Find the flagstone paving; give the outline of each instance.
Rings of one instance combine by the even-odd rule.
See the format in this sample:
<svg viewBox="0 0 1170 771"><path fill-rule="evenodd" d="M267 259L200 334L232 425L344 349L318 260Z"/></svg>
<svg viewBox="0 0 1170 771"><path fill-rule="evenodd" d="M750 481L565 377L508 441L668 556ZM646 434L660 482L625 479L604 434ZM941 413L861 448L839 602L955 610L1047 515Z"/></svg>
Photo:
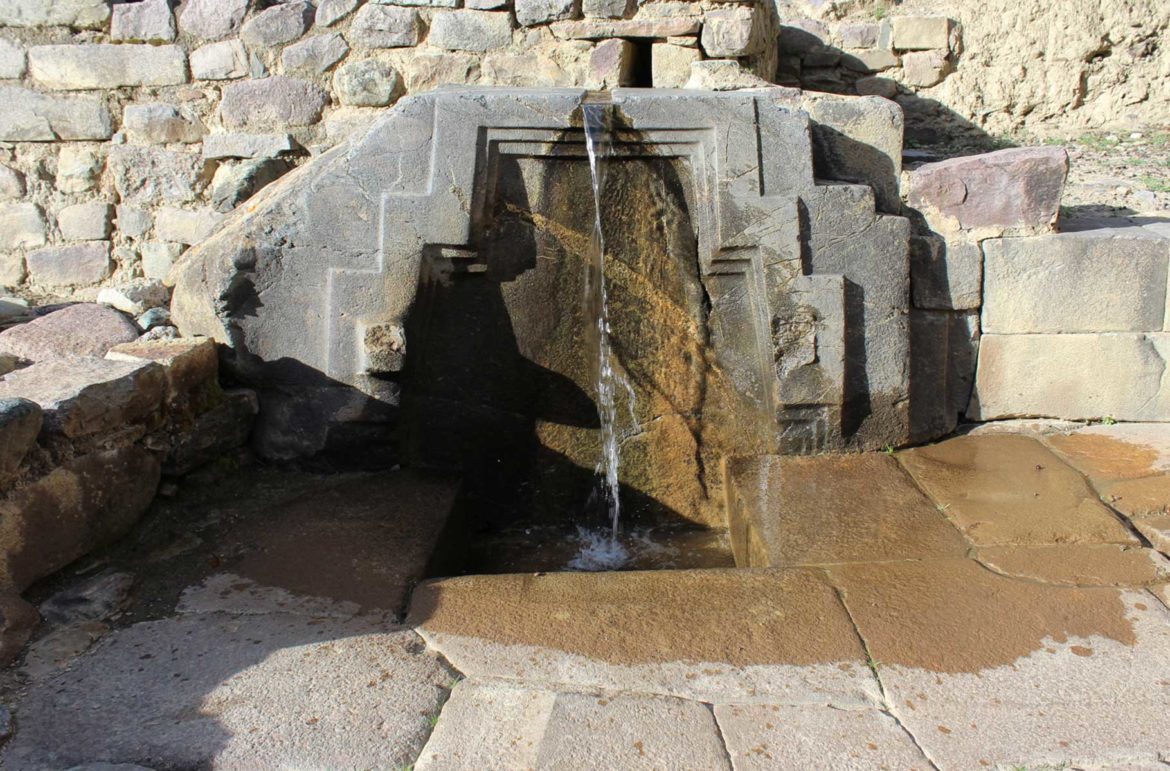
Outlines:
<svg viewBox="0 0 1170 771"><path fill-rule="evenodd" d="M78 568L80 586L98 570L138 576L123 616L69 618L64 600L23 663L0 676L0 692L13 717L0 762L4 769L65 769L88 763L131 764L146 768L611 769L1170 769L1170 537L1170 425L1075 426L1023 421L892 454L759 459L732 463L740 555L759 568L590 574L542 573L442 578L419 583L435 533L410 528L416 517L449 503L451 487L440 479L355 477L306 483L263 476L195 507L184 519L145 522L142 542ZM184 521L206 523L181 533Z"/></svg>

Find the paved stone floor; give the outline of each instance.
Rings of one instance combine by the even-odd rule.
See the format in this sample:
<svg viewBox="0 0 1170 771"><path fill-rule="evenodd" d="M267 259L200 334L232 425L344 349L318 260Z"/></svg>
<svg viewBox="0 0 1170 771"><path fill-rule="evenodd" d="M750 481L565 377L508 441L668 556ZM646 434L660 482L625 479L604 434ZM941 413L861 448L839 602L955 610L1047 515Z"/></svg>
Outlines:
<svg viewBox="0 0 1170 771"><path fill-rule="evenodd" d="M751 569L472 576L425 581L412 594L454 490L452 480L410 474L325 476L257 469L190 478L148 517L132 539L34 591L47 621L25 658L0 678L0 697L10 710L0 768L61 769L104 762L151 768L302 769L871 769L1170 769L1170 432L1170 425L993 424L937 445L866 456L771 459L756 466L737 494L748 506Z"/></svg>

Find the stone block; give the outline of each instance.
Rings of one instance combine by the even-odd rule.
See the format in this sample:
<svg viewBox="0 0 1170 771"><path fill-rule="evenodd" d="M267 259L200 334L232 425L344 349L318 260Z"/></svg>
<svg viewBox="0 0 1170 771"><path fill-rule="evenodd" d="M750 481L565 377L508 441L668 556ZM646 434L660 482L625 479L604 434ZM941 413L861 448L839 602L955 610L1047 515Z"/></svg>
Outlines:
<svg viewBox="0 0 1170 771"><path fill-rule="evenodd" d="M281 53L281 64L286 72L302 71L312 73L323 73L329 70L346 56L350 50L348 45L340 33L328 33L310 38L287 47Z"/></svg>
<svg viewBox="0 0 1170 771"><path fill-rule="evenodd" d="M897 67L901 64L901 59L888 49L862 49L848 51L845 57L845 63L852 68L859 71L872 73L881 72Z"/></svg>
<svg viewBox="0 0 1170 771"><path fill-rule="evenodd" d="M685 17L665 18L619 19L612 20L594 19L555 22L549 26L554 36L560 39L576 39L599 40L613 38L665 38L673 36L693 35L698 32L702 24L701 19Z"/></svg>
<svg viewBox="0 0 1170 771"><path fill-rule="evenodd" d="M909 204L920 211L935 231L942 233L967 232L978 238L1002 235L1029 235L1050 230L1056 221L1068 167L1068 156L1061 147L1017 148L925 164L909 175Z"/></svg>
<svg viewBox="0 0 1170 771"><path fill-rule="evenodd" d="M110 257L110 245L108 241L90 241L74 245L53 247L44 247L29 252L26 257L29 282L42 287L85 286L97 284L109 276L111 270Z"/></svg>
<svg viewBox="0 0 1170 771"><path fill-rule="evenodd" d="M119 205L116 211L116 223L119 233L127 238L138 239L145 235L153 225L153 216L149 210L131 206Z"/></svg>
<svg viewBox="0 0 1170 771"><path fill-rule="evenodd" d="M0 507L10 537L0 544L11 585L19 590L67 565L96 548L107 545L127 531L146 509L155 494L160 476L158 461L149 453L135 446L96 452L70 460L40 479L12 494Z"/></svg>
<svg viewBox="0 0 1170 771"><path fill-rule="evenodd" d="M448 50L481 52L510 45L512 38L512 28L511 17L509 13L463 10L465 11L441 11L436 13L432 20L428 41L433 45Z"/></svg>
<svg viewBox="0 0 1170 771"><path fill-rule="evenodd" d="M88 147L67 145L62 147L58 155L55 179L55 186L58 191L66 193L84 193L94 189L98 178L104 166L104 158Z"/></svg>
<svg viewBox="0 0 1170 771"><path fill-rule="evenodd" d="M1020 417L1049 417L1073 420L1095 420L1108 417L1123 421L1170 421L1170 393L1164 385L1163 374L1170 349L1170 334L1105 333L1101 334L984 334L980 341L977 377L967 417L981 421Z"/></svg>
<svg viewBox="0 0 1170 771"><path fill-rule="evenodd" d="M690 68L692 63L702 59L702 53L696 48L683 47L664 43L653 43L651 54L652 83L654 88L682 88L690 77Z"/></svg>
<svg viewBox="0 0 1170 771"><path fill-rule="evenodd" d="M829 43L831 37L829 27L821 20L807 19L787 19L780 27L778 44L779 48L787 54L802 55L817 48L823 47Z"/></svg>
<svg viewBox="0 0 1170 771"><path fill-rule="evenodd" d="M249 60L247 51L238 38L224 41L205 44L190 53L190 64L192 76L195 80L228 80L246 76L249 72Z"/></svg>
<svg viewBox="0 0 1170 771"><path fill-rule="evenodd" d="M44 410L44 432L74 439L121 429L129 425L155 422L159 416L166 385L164 367L152 362L131 362L72 356L74 357L44 359L7 375L0 382L0 398L22 397L35 402Z"/></svg>
<svg viewBox="0 0 1170 771"><path fill-rule="evenodd" d="M318 5L315 16L315 24L319 27L328 27L336 23L355 10L362 0L323 0Z"/></svg>
<svg viewBox="0 0 1170 771"><path fill-rule="evenodd" d="M473 10L506 10L509 6L512 0L464 0L464 7Z"/></svg>
<svg viewBox="0 0 1170 771"><path fill-rule="evenodd" d="M918 308L936 310L963 310L979 308L982 302L983 280L983 254L978 242L959 240L947 241L935 236L916 236L911 239L910 263L913 304Z"/></svg>
<svg viewBox="0 0 1170 771"><path fill-rule="evenodd" d="M897 95L898 91L898 87L896 82L887 78L871 76L859 78L854 84L857 94L863 96L879 96L888 99L894 99Z"/></svg>
<svg viewBox="0 0 1170 771"><path fill-rule="evenodd" d="M952 64L943 51L918 51L906 53L901 57L902 73L902 79L907 85L918 88L924 88L936 85L944 80L953 70Z"/></svg>
<svg viewBox="0 0 1170 771"><path fill-rule="evenodd" d="M28 50L30 76L40 86L51 89L65 90L114 88L124 86L158 86L182 84L188 81L187 57L182 47L171 45L156 46L150 45L73 44L34 46Z"/></svg>
<svg viewBox="0 0 1170 771"><path fill-rule="evenodd" d="M201 120L193 113L186 109L163 103L128 104L123 110L123 127L132 139L141 142L162 144L171 143L194 143L201 140L206 130Z"/></svg>
<svg viewBox="0 0 1170 771"><path fill-rule="evenodd" d="M983 328L989 334L1163 331L1166 312L1167 265L1170 260L1170 240L1150 237L1139 228L1120 230L1088 231L1021 238L992 239L984 242L985 262Z"/></svg>
<svg viewBox="0 0 1170 771"><path fill-rule="evenodd" d="M153 308L165 307L169 303L170 293L166 286L156 279L132 279L114 286L104 287L98 292L97 303L108 305L121 312L135 317Z"/></svg>
<svg viewBox="0 0 1170 771"><path fill-rule="evenodd" d="M78 204L66 207L59 211L57 217L57 225L62 237L68 241L99 241L108 239L110 235L113 206L107 203L98 201Z"/></svg>
<svg viewBox="0 0 1170 771"><path fill-rule="evenodd" d="M583 15L588 18L625 18L630 12L631 0L582 0L581 4Z"/></svg>
<svg viewBox="0 0 1170 771"><path fill-rule="evenodd" d="M0 165L0 201L23 198L26 190L24 176L19 172L7 166Z"/></svg>
<svg viewBox="0 0 1170 771"><path fill-rule="evenodd" d="M224 126L230 129L262 129L311 125L319 121L323 110L329 100L329 94L312 82L281 76L271 77L234 84L225 87L219 110Z"/></svg>
<svg viewBox="0 0 1170 771"><path fill-rule="evenodd" d="M340 103L347 106L368 107L386 106L394 102L403 91L403 81L396 69L387 62L374 59L348 62L338 68L333 78L333 90Z"/></svg>
<svg viewBox="0 0 1170 771"><path fill-rule="evenodd" d="M20 253L0 253L0 286L14 288L22 284L26 276L25 260ZM0 307L11 307L4 303Z"/></svg>
<svg viewBox="0 0 1170 771"><path fill-rule="evenodd" d="M981 337L980 315L977 310L950 313L948 332L949 336L947 367L947 407L949 415L959 416L964 414L970 401L975 379L978 354Z"/></svg>
<svg viewBox="0 0 1170 771"><path fill-rule="evenodd" d="M243 24L240 33L240 38L247 46L263 48L279 46L300 38L311 26L315 13L313 5L305 0L292 0L271 6L259 12Z"/></svg>
<svg viewBox="0 0 1170 771"><path fill-rule="evenodd" d="M385 48L408 47L417 45L421 38L421 24L418 11L412 8L404 8L368 3L360 9L354 18L347 33L347 38L352 45L365 48Z"/></svg>
<svg viewBox="0 0 1170 771"><path fill-rule="evenodd" d="M109 139L113 133L112 117L104 100L95 97L79 96L49 95L18 87L0 87L0 100L6 107L0 114L0 141L13 142L25 141L102 140Z"/></svg>
<svg viewBox="0 0 1170 771"><path fill-rule="evenodd" d="M910 352L910 398L909 413L911 442L921 442L950 433L955 427L964 405L953 412L948 397L948 368L951 314L939 311L928 311L915 308L909 313Z"/></svg>
<svg viewBox="0 0 1170 771"><path fill-rule="evenodd" d="M26 52L24 47L18 42L0 38L0 79L21 79L26 71Z"/></svg>
<svg viewBox="0 0 1170 771"><path fill-rule="evenodd" d="M184 249L180 244L158 241L143 243L140 250L143 274L146 278L166 281L168 277L172 266Z"/></svg>
<svg viewBox="0 0 1170 771"><path fill-rule="evenodd" d="M110 150L108 165L116 189L125 204L181 203L195 200L207 184L207 165L198 153L166 150L152 147L127 145L114 147Z"/></svg>
<svg viewBox="0 0 1170 771"><path fill-rule="evenodd" d="M174 17L168 0L141 0L140 2L115 4L112 9L110 32L110 40L122 42L164 43L174 41L177 33Z"/></svg>
<svg viewBox="0 0 1170 771"><path fill-rule="evenodd" d="M45 218L39 206L32 203L13 203L0 206L0 250L37 247L46 243L47 239Z"/></svg>
<svg viewBox="0 0 1170 771"><path fill-rule="evenodd" d="M837 32L843 48L850 49L864 49L876 47L878 39L879 25L874 23L866 22L843 23L838 27Z"/></svg>
<svg viewBox="0 0 1170 771"><path fill-rule="evenodd" d="M554 21L573 18L577 5L577 0L514 0L515 14L517 22L523 26L530 26L548 23Z"/></svg>
<svg viewBox="0 0 1170 771"><path fill-rule="evenodd" d="M192 210L186 210L167 207L157 210L155 220L155 236L163 240L188 245L196 244L213 234L220 226L223 220L223 215L208 207Z"/></svg>
<svg viewBox="0 0 1170 771"><path fill-rule="evenodd" d="M0 398L0 485L6 486L18 469L22 462L34 445L43 423L43 411L37 403L20 397Z"/></svg>
<svg viewBox="0 0 1170 771"><path fill-rule="evenodd" d="M941 49L945 52L949 48L952 23L949 18L936 16L892 16L889 20L891 32L891 41L893 49L907 51L915 51L931 49Z"/></svg>
<svg viewBox="0 0 1170 771"><path fill-rule="evenodd" d="M205 338L129 342L113 346L105 356L109 360L142 363L153 362L163 367L166 373L168 402L187 400L209 387L218 386L218 355L215 343Z"/></svg>
<svg viewBox="0 0 1170 771"><path fill-rule="evenodd" d="M904 121L901 108L896 104L880 97L850 97L805 92L801 103L813 121L812 129L815 173L819 178L861 183L873 187L878 210L890 213L900 213L902 208L900 186Z"/></svg>
<svg viewBox="0 0 1170 771"><path fill-rule="evenodd" d="M184 5L178 20L180 30L201 40L218 40L233 34L239 30L250 4L250 0L188 0Z"/></svg>
<svg viewBox="0 0 1170 771"><path fill-rule="evenodd" d="M203 156L207 159L242 158L268 158L291 152L294 148L292 137L287 134L255 134L223 133L207 135L203 141Z"/></svg>
<svg viewBox="0 0 1170 771"><path fill-rule="evenodd" d="M750 55L758 51L763 43L762 36L757 34L755 13L752 8L742 7L735 7L705 12L703 18L701 44L707 57L714 58L732 58Z"/></svg>
<svg viewBox="0 0 1170 771"><path fill-rule="evenodd" d="M163 462L163 472L172 475L183 475L246 443L260 407L255 392L243 389L225 390L223 402L197 417L189 430L184 432L170 448Z"/></svg>
<svg viewBox="0 0 1170 771"><path fill-rule="evenodd" d="M0 26L23 27L67 26L79 29L102 29L110 15L109 0L0 0Z"/></svg>
<svg viewBox="0 0 1170 771"><path fill-rule="evenodd" d="M592 88L612 88L627 84L631 81L634 62L634 45L629 41L617 39L599 42L589 56L588 85Z"/></svg>
<svg viewBox="0 0 1170 771"><path fill-rule="evenodd" d="M773 84L748 71L737 60L704 60L693 62L690 67L691 73L683 88L695 90L726 91L755 88L773 88Z"/></svg>

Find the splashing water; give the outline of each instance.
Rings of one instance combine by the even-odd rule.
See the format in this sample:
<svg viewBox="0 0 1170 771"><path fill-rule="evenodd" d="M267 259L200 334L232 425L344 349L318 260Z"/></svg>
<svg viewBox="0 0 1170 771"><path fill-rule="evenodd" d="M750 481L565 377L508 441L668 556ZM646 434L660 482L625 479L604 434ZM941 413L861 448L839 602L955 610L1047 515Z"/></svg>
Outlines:
<svg viewBox="0 0 1170 771"><path fill-rule="evenodd" d="M596 493L610 520L609 553L614 559L620 550L624 562L624 550L617 542L621 506L620 498L616 392L619 383L632 398L633 390L628 380L614 368L610 336L611 332L605 270L606 252L602 223L601 205L604 182L604 166L601 162L610 152L610 104L584 102L582 106L586 144L590 168L594 205L594 228L589 265L586 274L586 318L596 318L598 411L602 440L602 451L596 471L600 487ZM586 540L582 554L591 549L590 541Z"/></svg>

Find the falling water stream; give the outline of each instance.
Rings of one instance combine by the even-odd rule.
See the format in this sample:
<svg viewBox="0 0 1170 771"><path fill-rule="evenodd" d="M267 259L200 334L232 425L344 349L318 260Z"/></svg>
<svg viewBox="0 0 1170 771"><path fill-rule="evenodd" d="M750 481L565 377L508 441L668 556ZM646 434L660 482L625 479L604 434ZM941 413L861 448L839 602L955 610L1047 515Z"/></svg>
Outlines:
<svg viewBox="0 0 1170 771"><path fill-rule="evenodd" d="M610 523L608 536L581 528L581 551L568 566L583 570L604 570L617 568L628 559L627 549L618 541L621 508L619 475L619 442L617 422L617 389L620 385L632 397L632 388L623 374L615 369L611 344L610 308L606 282L606 248L602 224L602 195L604 187L605 159L612 150L610 119L613 105L604 101L587 100L582 102L583 120L594 202L594 225L585 284L586 319L595 318L597 363L597 404L602 442L602 448L596 471L598 483L594 496L607 515Z"/></svg>

